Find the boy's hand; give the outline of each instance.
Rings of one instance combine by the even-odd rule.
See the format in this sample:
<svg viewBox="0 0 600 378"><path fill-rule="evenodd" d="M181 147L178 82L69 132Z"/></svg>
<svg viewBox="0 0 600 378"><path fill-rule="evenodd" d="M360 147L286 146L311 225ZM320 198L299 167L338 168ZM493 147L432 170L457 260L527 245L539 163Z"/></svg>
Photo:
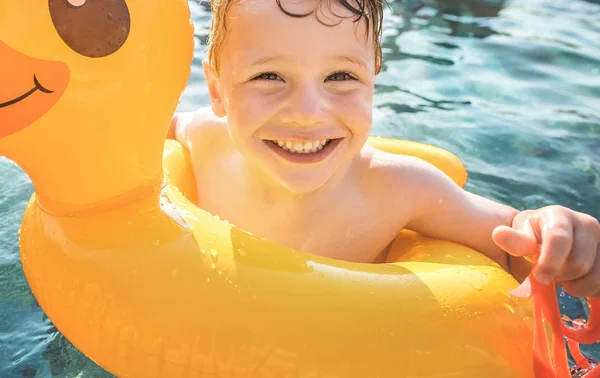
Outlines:
<svg viewBox="0 0 600 378"><path fill-rule="evenodd" d="M564 287L571 295L582 297L600 297L600 224L594 217L559 206L550 206L535 210L529 210L518 213L513 220L512 227L500 226L494 230L492 236L496 244L508 253L514 256L523 256L530 259L539 252L539 256L533 275L540 283L546 285L555 280L562 281ZM510 293L516 296L527 297L531 294L530 281L526 279L519 287Z"/></svg>

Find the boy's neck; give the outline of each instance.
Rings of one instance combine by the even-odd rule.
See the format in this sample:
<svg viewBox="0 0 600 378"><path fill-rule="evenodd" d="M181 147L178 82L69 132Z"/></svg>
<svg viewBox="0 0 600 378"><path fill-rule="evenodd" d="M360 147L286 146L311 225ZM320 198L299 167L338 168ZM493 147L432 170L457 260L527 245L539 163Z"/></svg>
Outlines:
<svg viewBox="0 0 600 378"><path fill-rule="evenodd" d="M322 186L315 190L309 192L301 193L294 192L275 180L253 164L244 159L244 168L247 179L246 195L258 202L265 204L276 204L279 206L287 207L289 211L295 211L300 208L304 209L307 204L319 205L322 202L327 203L338 190L346 181L354 165L354 159L348 161L338 168L333 175Z"/></svg>

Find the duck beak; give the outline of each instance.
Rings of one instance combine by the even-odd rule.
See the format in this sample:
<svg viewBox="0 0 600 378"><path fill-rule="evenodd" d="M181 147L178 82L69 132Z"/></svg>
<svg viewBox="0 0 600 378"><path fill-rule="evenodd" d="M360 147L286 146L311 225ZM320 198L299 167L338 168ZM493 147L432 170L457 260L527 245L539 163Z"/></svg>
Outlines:
<svg viewBox="0 0 600 378"><path fill-rule="evenodd" d="M0 41L0 139L24 129L46 114L58 101L66 89L70 78L70 73L67 65L59 61L42 60L31 57L21 53Z"/></svg>

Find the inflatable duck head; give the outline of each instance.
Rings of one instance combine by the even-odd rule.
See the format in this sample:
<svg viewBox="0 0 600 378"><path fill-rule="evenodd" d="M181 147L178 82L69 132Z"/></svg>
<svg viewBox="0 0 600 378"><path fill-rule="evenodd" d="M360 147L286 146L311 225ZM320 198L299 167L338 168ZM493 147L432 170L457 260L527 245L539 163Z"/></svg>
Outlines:
<svg viewBox="0 0 600 378"><path fill-rule="evenodd" d="M193 31L187 0L30 0L26 1L0 0L0 154L14 161L29 174L41 205L58 214L94 206L106 201L160 185L162 176L161 161L166 131L188 79L193 52Z"/></svg>

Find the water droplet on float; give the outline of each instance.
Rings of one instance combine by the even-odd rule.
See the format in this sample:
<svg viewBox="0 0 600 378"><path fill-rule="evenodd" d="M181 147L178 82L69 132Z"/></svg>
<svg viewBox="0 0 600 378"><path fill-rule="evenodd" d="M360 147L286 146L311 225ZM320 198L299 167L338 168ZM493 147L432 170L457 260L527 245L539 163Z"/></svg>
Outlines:
<svg viewBox="0 0 600 378"><path fill-rule="evenodd" d="M504 305L510 312L514 314L515 313L515 309L510 305L508 304L504 304Z"/></svg>
<svg viewBox="0 0 600 378"><path fill-rule="evenodd" d="M468 265L469 269L474 270L475 270L475 267L472 265Z"/></svg>
<svg viewBox="0 0 600 378"><path fill-rule="evenodd" d="M211 264L211 269L214 269L212 270L216 269L216 264L214 263Z"/></svg>
<svg viewBox="0 0 600 378"><path fill-rule="evenodd" d="M215 263L218 259L218 253L215 249L211 249L211 253L210 251L211 256L215 261Z"/></svg>
<svg viewBox="0 0 600 378"><path fill-rule="evenodd" d="M257 299L257 295L256 294L252 294L252 299L255 300Z"/></svg>
<svg viewBox="0 0 600 378"><path fill-rule="evenodd" d="M240 255L241 256L246 256L246 251L244 249L240 248L238 248L237 251Z"/></svg>
<svg viewBox="0 0 600 378"><path fill-rule="evenodd" d="M212 233L212 235L217 235L217 231L215 230L213 230Z"/></svg>
<svg viewBox="0 0 600 378"><path fill-rule="evenodd" d="M218 274L221 275L222 275L222 271L220 270L218 270Z"/></svg>
<svg viewBox="0 0 600 378"><path fill-rule="evenodd" d="M157 246L161 243L160 242L159 240L155 240L152 242L153 246Z"/></svg>
<svg viewBox="0 0 600 378"><path fill-rule="evenodd" d="M210 283L210 277L207 277L207 283Z"/></svg>
<svg viewBox="0 0 600 378"><path fill-rule="evenodd" d="M204 257L206 254L206 250L203 248L201 248L201 253Z"/></svg>
<svg viewBox="0 0 600 378"><path fill-rule="evenodd" d="M179 270L176 268L171 271L171 276L176 277L179 275Z"/></svg>

